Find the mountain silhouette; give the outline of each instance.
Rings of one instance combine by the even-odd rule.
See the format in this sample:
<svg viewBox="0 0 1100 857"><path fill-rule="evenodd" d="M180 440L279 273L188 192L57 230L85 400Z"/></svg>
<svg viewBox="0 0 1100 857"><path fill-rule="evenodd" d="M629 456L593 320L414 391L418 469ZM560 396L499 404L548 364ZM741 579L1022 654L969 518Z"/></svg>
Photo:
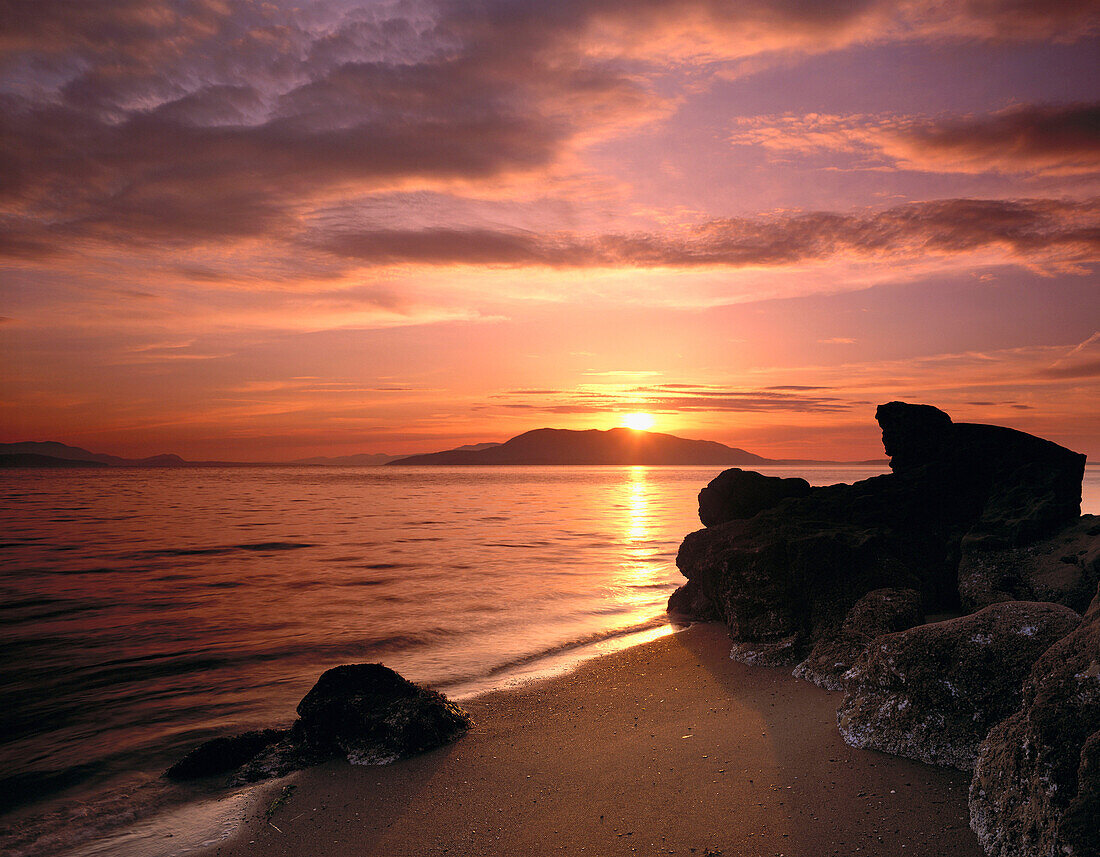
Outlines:
<svg viewBox="0 0 1100 857"><path fill-rule="evenodd" d="M543 428L521 434L499 445L480 450L458 450L410 456L389 463L404 465L600 465L648 465L767 464L776 462L741 449L710 441L685 439L671 435L624 428L605 430L571 430Z"/></svg>

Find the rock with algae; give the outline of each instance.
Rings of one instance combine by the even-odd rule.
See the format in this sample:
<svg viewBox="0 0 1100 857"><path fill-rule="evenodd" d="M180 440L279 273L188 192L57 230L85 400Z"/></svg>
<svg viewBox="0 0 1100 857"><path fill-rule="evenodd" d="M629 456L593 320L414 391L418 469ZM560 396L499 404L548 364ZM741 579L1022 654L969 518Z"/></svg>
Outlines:
<svg viewBox="0 0 1100 857"><path fill-rule="evenodd" d="M1100 590L1077 629L1052 645L1033 665L1022 692L1023 703L1015 713L991 730L980 747L969 795L971 826L990 857L1032 857L1036 855L1059 855L1063 857L1094 857L1100 853Z"/></svg>
<svg viewBox="0 0 1100 857"><path fill-rule="evenodd" d="M457 739L470 727L469 715L443 695L410 682L382 664L341 665L325 672L297 706L299 718L289 730L259 730L228 738L216 738L196 748L166 772L167 777L179 780L230 773L230 783L252 782L282 775L342 755L354 764L385 764L436 748Z"/></svg>
<svg viewBox="0 0 1100 857"><path fill-rule="evenodd" d="M909 629L924 622L921 594L914 590L885 588L871 591L860 599L848 613L839 629L822 633L815 643L808 657L795 667L793 674L828 690L844 690L843 676L877 636Z"/></svg>
<svg viewBox="0 0 1100 857"><path fill-rule="evenodd" d="M1022 683L1034 663L1051 645L1078 627L1080 616L1065 606L1032 602L998 603L968 616L920 626L877 638L844 677L846 695L837 713L838 728L849 746L876 749L937 765L973 770L978 748L991 728L1020 707Z"/></svg>

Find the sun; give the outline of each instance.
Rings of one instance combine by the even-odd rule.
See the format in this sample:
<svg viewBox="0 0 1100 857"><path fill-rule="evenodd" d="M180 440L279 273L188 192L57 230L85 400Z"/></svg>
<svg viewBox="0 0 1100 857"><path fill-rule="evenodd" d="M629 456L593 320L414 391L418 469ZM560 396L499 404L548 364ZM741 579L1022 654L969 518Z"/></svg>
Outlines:
<svg viewBox="0 0 1100 857"><path fill-rule="evenodd" d="M652 414L644 413L630 413L622 417L621 424L625 427L636 430L647 430L652 428L655 423L655 419Z"/></svg>

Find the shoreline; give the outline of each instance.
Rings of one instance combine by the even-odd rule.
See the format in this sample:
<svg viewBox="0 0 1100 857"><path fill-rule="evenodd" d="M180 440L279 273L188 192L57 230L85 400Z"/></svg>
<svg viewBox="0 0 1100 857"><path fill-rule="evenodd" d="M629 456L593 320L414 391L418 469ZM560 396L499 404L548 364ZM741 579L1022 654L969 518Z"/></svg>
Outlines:
<svg viewBox="0 0 1100 857"><path fill-rule="evenodd" d="M809 857L856 854L981 857L983 852L970 828L967 802L968 774L844 745L834 722L840 695L791 676L788 670L745 666L729 659L727 630L717 623L700 625L585 661L570 672L463 700L475 724L466 736L441 749L383 767L352 766L340 759L257 787L232 838L191 852L206 857L420 855L659 854ZM290 784L295 789L269 816L270 803Z"/></svg>

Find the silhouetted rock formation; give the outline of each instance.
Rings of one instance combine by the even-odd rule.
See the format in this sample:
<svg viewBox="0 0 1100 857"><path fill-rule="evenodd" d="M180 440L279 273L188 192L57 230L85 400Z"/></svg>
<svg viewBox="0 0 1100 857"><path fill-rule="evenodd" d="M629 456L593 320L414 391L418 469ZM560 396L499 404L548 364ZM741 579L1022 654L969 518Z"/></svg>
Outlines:
<svg viewBox="0 0 1100 857"><path fill-rule="evenodd" d="M698 493L699 519L707 527L733 520L750 518L763 510L772 508L785 498L806 496L810 491L810 485L805 479L771 477L752 471L731 468L721 473Z"/></svg>
<svg viewBox="0 0 1100 857"><path fill-rule="evenodd" d="M1020 686L1034 663L1050 645L1078 627L1080 615L1060 605L1030 602L1007 602L990 606L969 616L921 626L877 638L844 677L846 694L837 715L838 729L850 746L876 749L934 764L972 770L978 749L990 728L1016 710L1021 703Z"/></svg>
<svg viewBox="0 0 1100 857"><path fill-rule="evenodd" d="M396 465L678 465L775 463L741 449L729 447L717 442L685 439L665 434L619 428L604 431L596 430L578 431L546 428L527 432L498 445L479 450L459 450L411 456L390 463Z"/></svg>
<svg viewBox="0 0 1100 857"><path fill-rule="evenodd" d="M830 690L844 690L842 678L876 637L909 629L925 622L920 592L910 589L885 589L875 590L862 597L849 612L837 633L822 635L815 644L809 656L795 668L794 675Z"/></svg>
<svg viewBox="0 0 1100 857"><path fill-rule="evenodd" d="M1026 857L1057 854L1084 857L1100 854L1100 639L1100 595L1098 591L1079 628L1054 644L1036 661L1022 690L1023 704L1017 712L992 729L981 746L970 791L971 826L991 857Z"/></svg>
<svg viewBox="0 0 1100 857"><path fill-rule="evenodd" d="M971 610L1004 600L1029 600L1057 602L1080 612L1085 610L1100 581L1100 516L1084 515L1049 538L1024 547L995 548L979 540L964 540L959 571L959 587L963 608Z"/></svg>
<svg viewBox="0 0 1100 857"><path fill-rule="evenodd" d="M170 778L180 780L232 772L230 783L250 782L282 775L344 754L352 764L385 764L439 747L460 737L469 728L469 719L463 710L439 693L416 685L381 664L342 665L326 671L297 707L299 718L289 730L265 730L249 732L230 738L216 738L194 749L165 773Z"/></svg>
<svg viewBox="0 0 1100 857"><path fill-rule="evenodd" d="M878 588L911 588L921 592L929 610L954 609L959 605L958 566L964 538L970 550L1001 550L1051 535L1079 515L1084 456L1044 440L1003 427L953 423L945 413L929 406L890 402L876 411L893 472L856 483L811 489L805 496L789 498L746 519L730 520L686 536L676 561L688 581L669 602L678 611L699 605L699 615L725 620L742 659L795 663L818 637L834 631L860 596Z"/></svg>

